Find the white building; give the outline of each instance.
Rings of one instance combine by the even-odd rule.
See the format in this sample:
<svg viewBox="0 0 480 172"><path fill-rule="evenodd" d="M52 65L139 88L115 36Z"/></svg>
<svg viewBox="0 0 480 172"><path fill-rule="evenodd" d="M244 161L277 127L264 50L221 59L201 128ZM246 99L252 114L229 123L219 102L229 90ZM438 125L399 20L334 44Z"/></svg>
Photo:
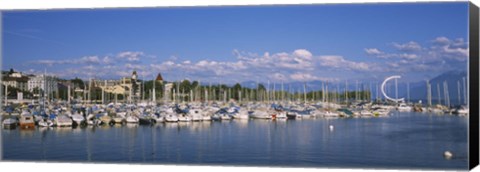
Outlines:
<svg viewBox="0 0 480 172"><path fill-rule="evenodd" d="M40 90L44 90L46 94L51 94L54 92L58 92L58 85L57 78L53 76L43 75L36 75L38 76L31 77L29 81L28 82L28 89L29 91L33 91L35 88L39 88Z"/></svg>
<svg viewBox="0 0 480 172"><path fill-rule="evenodd" d="M17 88L21 90L27 90L27 86L28 76L24 76L24 75L18 72L14 72L12 73L7 75L3 77L3 81L2 83L3 85L12 87Z"/></svg>
<svg viewBox="0 0 480 172"><path fill-rule="evenodd" d="M164 100L167 101L167 100L172 101L171 92L171 91L173 87L173 83L167 83L166 85L165 83L164 94Z"/></svg>

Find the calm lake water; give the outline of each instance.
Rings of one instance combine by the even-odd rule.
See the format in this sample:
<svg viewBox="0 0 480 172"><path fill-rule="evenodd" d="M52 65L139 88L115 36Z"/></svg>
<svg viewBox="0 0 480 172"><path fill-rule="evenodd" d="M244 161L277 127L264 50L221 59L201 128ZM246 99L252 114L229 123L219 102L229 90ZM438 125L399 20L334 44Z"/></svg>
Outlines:
<svg viewBox="0 0 480 172"><path fill-rule="evenodd" d="M400 168L431 169L453 169L466 170L468 162L467 139L468 118L446 115L433 115L418 113L401 113L395 112L392 116L384 118L356 118L293 120L273 121L261 120L210 122L170 123L151 126L136 125L77 128L38 128L34 130L2 130L3 160L24 161L87 162L175 164L255 166L318 167ZM448 160L442 154L447 150L453 151L455 158ZM334 130L330 132L329 125L334 125Z"/></svg>

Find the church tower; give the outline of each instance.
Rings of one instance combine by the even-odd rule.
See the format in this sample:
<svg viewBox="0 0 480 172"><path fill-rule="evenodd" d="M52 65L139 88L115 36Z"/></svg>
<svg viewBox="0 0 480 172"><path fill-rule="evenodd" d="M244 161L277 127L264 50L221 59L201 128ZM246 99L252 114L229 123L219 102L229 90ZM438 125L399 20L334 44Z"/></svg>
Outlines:
<svg viewBox="0 0 480 172"><path fill-rule="evenodd" d="M132 80L135 81L137 80L138 76L137 77L137 72L134 70L132 74Z"/></svg>

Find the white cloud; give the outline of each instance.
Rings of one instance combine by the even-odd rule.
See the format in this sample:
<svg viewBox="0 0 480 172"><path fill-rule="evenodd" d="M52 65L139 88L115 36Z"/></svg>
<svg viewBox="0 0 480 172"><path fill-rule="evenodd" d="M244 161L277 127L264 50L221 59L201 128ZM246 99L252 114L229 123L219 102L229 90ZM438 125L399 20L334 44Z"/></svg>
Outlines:
<svg viewBox="0 0 480 172"><path fill-rule="evenodd" d="M365 53L382 59L375 60L369 59L365 61L353 60L343 56L314 54L308 50L299 48L292 51L272 53L266 52L253 53L233 50L233 54L237 59L223 61L218 59L210 60L203 59L196 60L192 59L180 60L175 56L159 57L155 59L145 58L151 56L137 51L129 51L103 56L92 55L80 57L76 59L48 60L38 60L33 63L50 66L57 65L65 65L65 70L57 72L59 76L81 76L86 77L93 76L115 78L130 76L133 69L148 76L160 72L169 80L175 80L187 77L204 81L239 82L257 80L269 80L273 82L282 82L325 80L334 80L330 78L349 78L368 77L390 73L404 73L451 69L459 65L463 65L468 56L468 43L462 39L449 39L445 37L438 37L427 45L422 46L415 42L411 41L404 44L389 44L401 52L390 53L377 48L364 48ZM431 67L441 68L436 69Z"/></svg>
<svg viewBox="0 0 480 172"><path fill-rule="evenodd" d="M106 64L110 64L114 62L114 60L108 56L105 56L102 60L103 63Z"/></svg>
<svg viewBox="0 0 480 172"><path fill-rule="evenodd" d="M31 63L37 64L49 66L53 66L55 64L59 64L59 61L51 60L38 60Z"/></svg>
<svg viewBox="0 0 480 172"><path fill-rule="evenodd" d="M89 65L96 64L100 64L103 62L97 57L99 56L85 56L78 59L56 60L39 60L33 61L30 63L36 64L40 64L50 66L57 65L76 64L85 64Z"/></svg>
<svg viewBox="0 0 480 172"><path fill-rule="evenodd" d="M466 48L451 48L450 46L446 46L444 47L443 48L443 52L448 54L449 55L453 58L460 61L465 61L469 55L469 50Z"/></svg>
<svg viewBox="0 0 480 172"><path fill-rule="evenodd" d="M392 46L403 53L392 53L377 51L378 49L371 48L364 50L370 55L375 55L376 57L383 58L383 61L380 61L380 64L360 67L360 69L364 69L368 68L372 71L397 72L401 72L405 73L412 72L436 71L459 68L464 68L466 64L464 63L468 58L468 43L461 38L453 39L453 40L446 37L438 37L428 43L431 45L422 46L416 42L412 41L403 44L393 43Z"/></svg>
<svg viewBox="0 0 480 172"><path fill-rule="evenodd" d="M298 49L294 51L293 54L295 56L306 59L311 59L312 57L312 53L307 50L303 49Z"/></svg>
<svg viewBox="0 0 480 172"><path fill-rule="evenodd" d="M419 56L416 54L408 54L405 53L397 55L401 58L407 59L410 60L417 59Z"/></svg>
<svg viewBox="0 0 480 172"><path fill-rule="evenodd" d="M139 52L125 51L127 52L122 52L118 53L117 58L124 59L125 59L130 62L140 61L141 57L145 55L144 54L143 52Z"/></svg>
<svg viewBox="0 0 480 172"><path fill-rule="evenodd" d="M417 42L411 41L410 42L402 44L394 43L393 44L394 47L398 50L406 52L411 52L420 51L422 48Z"/></svg>
<svg viewBox="0 0 480 172"><path fill-rule="evenodd" d="M101 62L101 60L97 57L99 56L85 56L78 60L74 60L73 63L74 64L100 64Z"/></svg>
<svg viewBox="0 0 480 172"><path fill-rule="evenodd" d="M468 59L469 55L468 43L461 38L458 38L454 40L453 41L445 37L438 37L432 41L434 44L428 53L430 55L437 60L448 60L461 61L465 61Z"/></svg>
<svg viewBox="0 0 480 172"><path fill-rule="evenodd" d="M448 38L444 37L438 37L433 40L433 42L437 44L444 45L446 45L450 43L450 40Z"/></svg>
<svg viewBox="0 0 480 172"><path fill-rule="evenodd" d="M171 61L166 61L164 62L163 62L159 64L150 64L150 67L153 69L151 70L162 71L167 71L171 70L175 68L175 62Z"/></svg>
<svg viewBox="0 0 480 172"><path fill-rule="evenodd" d="M306 82L313 81L339 81L338 78L331 78L316 76L309 73L301 73L297 72L297 73L290 74L289 77L291 80L296 81Z"/></svg>
<svg viewBox="0 0 480 172"><path fill-rule="evenodd" d="M368 55L379 55L384 54L384 53L376 48L366 48L365 51Z"/></svg>
<svg viewBox="0 0 480 172"><path fill-rule="evenodd" d="M241 52L237 50L234 50L233 53L237 58L240 63L236 63L236 65L241 67L238 69L244 69L247 67L252 67L271 70L310 70L314 69L313 54L307 50L303 49L298 49L290 53L283 52L272 54L265 52L263 56L259 56L254 53L249 53Z"/></svg>
<svg viewBox="0 0 480 172"><path fill-rule="evenodd" d="M358 62L350 61L345 59L341 56L321 56L319 57L320 61L320 65L326 67L335 68L339 68L343 70L365 71L370 71L375 69L376 68L372 68L368 63L364 62Z"/></svg>
<svg viewBox="0 0 480 172"><path fill-rule="evenodd" d="M127 77L131 76L131 75L130 71L126 71L122 70L120 71L116 71L115 70L114 75L122 77Z"/></svg>
<svg viewBox="0 0 480 172"><path fill-rule="evenodd" d="M274 73L274 74L270 76L272 77L268 77L271 79L275 81L281 81L285 82L289 80L288 79L284 74L278 73Z"/></svg>
<svg viewBox="0 0 480 172"><path fill-rule="evenodd" d="M310 81L319 80L322 78L306 73L293 73L295 74L291 74L290 77L292 80L299 81Z"/></svg>
<svg viewBox="0 0 480 172"><path fill-rule="evenodd" d="M143 68L143 65L133 64L127 63L123 66L127 69L132 70L138 70Z"/></svg>

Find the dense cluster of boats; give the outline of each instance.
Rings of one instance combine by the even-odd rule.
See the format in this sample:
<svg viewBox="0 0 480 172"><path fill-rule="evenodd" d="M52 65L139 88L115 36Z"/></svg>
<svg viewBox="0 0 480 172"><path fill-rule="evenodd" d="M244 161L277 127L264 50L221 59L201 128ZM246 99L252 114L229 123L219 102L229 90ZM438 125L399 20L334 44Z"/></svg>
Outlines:
<svg viewBox="0 0 480 172"><path fill-rule="evenodd" d="M74 104L70 105L63 102L59 102L46 105L25 105L7 106L2 112L2 124L4 128L11 129L18 127L25 129L32 129L36 127L78 127L108 125L113 125L117 124L124 125L128 123L151 125L158 123L173 122L190 122L213 121L238 120L260 119L267 120L285 120L325 118L372 117L386 117L390 115L392 111L408 112L412 111L421 112L428 112L440 114L456 114L464 116L468 114L468 108L461 106L457 108L447 108L442 106L428 107L428 108L417 105L411 105L403 103L397 104L360 103L348 106L325 102L309 103L294 103L290 102L276 103L266 103L252 102L243 104L215 102L207 103L199 103L169 104L157 105L145 103L131 104L116 104L96 105Z"/></svg>

